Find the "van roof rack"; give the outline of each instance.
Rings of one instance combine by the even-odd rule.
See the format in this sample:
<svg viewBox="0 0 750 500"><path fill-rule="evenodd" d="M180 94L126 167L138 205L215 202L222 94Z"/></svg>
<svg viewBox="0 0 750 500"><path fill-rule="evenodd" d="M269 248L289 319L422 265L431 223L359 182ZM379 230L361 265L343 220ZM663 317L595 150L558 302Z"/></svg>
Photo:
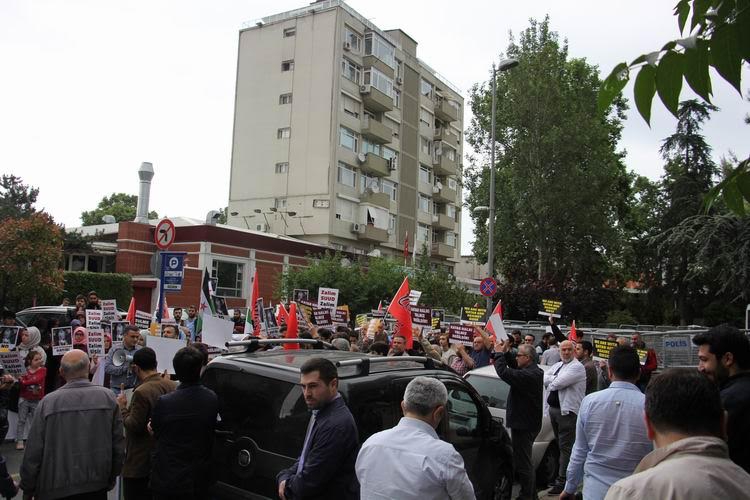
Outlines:
<svg viewBox="0 0 750 500"><path fill-rule="evenodd" d="M365 357L342 360L335 363L337 367L342 367L353 366L359 368L356 376L365 376L369 375L372 364L377 364L399 362L413 362L423 364L425 369L433 369L442 363L431 358L420 356L397 357L391 356L367 356Z"/></svg>
<svg viewBox="0 0 750 500"><path fill-rule="evenodd" d="M245 350L237 350L231 351L226 354L245 353L254 352L265 346L275 346L287 344L303 344L319 346L326 350L337 350L331 344L318 339L287 338L269 339L253 338L248 340L226 342L224 346L228 349L234 347L245 347Z"/></svg>

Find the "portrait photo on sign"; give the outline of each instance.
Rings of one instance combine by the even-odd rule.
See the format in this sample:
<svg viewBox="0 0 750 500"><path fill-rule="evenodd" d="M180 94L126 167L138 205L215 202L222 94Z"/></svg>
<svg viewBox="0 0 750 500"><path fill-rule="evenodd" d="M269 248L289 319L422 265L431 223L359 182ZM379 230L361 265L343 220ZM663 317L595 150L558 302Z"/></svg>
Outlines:
<svg viewBox="0 0 750 500"><path fill-rule="evenodd" d="M13 346L17 345L17 339L20 333L21 328L16 326L5 326L0 329L0 344L4 345Z"/></svg>
<svg viewBox="0 0 750 500"><path fill-rule="evenodd" d="M128 325L128 321L115 321L111 323L111 333L113 342L122 342L124 334L124 328Z"/></svg>
<svg viewBox="0 0 750 500"><path fill-rule="evenodd" d="M61 327L59 328L52 328L52 346L72 346L72 327Z"/></svg>

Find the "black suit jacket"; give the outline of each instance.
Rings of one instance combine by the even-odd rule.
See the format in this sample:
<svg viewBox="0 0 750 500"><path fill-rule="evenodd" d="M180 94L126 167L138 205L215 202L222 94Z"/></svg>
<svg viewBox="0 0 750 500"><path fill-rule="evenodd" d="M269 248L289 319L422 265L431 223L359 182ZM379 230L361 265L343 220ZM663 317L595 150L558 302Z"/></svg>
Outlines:
<svg viewBox="0 0 750 500"><path fill-rule="evenodd" d="M277 482L286 481L285 492L286 499L333 499L354 500L359 499L359 485L355 471L355 464L359 448L358 431L353 417L342 397L333 400L318 413L315 424L311 433L302 471L297 472L299 458L291 467L280 472L277 476Z"/></svg>
<svg viewBox="0 0 750 500"><path fill-rule="evenodd" d="M510 386L510 390L506 408L507 426L512 429L534 431L538 433L541 428L543 404L543 382L544 372L535 362L521 369L517 368L516 360L508 352L504 355L498 355L495 359L495 368L500 378Z"/></svg>

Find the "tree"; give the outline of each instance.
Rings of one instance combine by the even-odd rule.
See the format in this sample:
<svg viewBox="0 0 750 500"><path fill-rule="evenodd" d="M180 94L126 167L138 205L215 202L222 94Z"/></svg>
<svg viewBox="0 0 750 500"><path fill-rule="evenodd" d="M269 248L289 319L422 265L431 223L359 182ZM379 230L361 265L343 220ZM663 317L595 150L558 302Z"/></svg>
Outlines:
<svg viewBox="0 0 750 500"><path fill-rule="evenodd" d="M599 285L608 277L613 258L618 254L622 239L621 221L625 214L630 181L622 160L623 153L616 151L625 104L623 100L615 100L605 118L597 113L597 98L600 82L596 68L581 59L569 59L567 46L549 26L549 19L539 22L533 20L516 42L512 37L506 55L518 59L518 67L498 75L496 134L501 155L496 166L496 219L494 239L496 260L491 267L512 280L535 280L554 283L559 289L567 281ZM465 177L468 205L476 226L474 253L480 261L486 259L488 239L487 213L473 214L473 208L489 204L489 170L482 168L491 145L489 141L491 98L489 83L472 87L470 101L474 116L466 138L481 157L473 159Z"/></svg>
<svg viewBox="0 0 750 500"><path fill-rule="evenodd" d="M61 229L47 213L31 213L26 218L7 218L0 226L0 247L7 250L0 253L0 308L7 307L17 309L30 305L35 297L43 303L57 298L62 291L63 285L63 273L59 266L62 258L63 238Z"/></svg>
<svg viewBox="0 0 750 500"><path fill-rule="evenodd" d="M15 218L20 218L28 216L35 212L33 205L36 203L39 189L22 184L22 178L12 175L3 175L0 179L0 221L10 217Z"/></svg>
<svg viewBox="0 0 750 500"><path fill-rule="evenodd" d="M750 62L750 0L679 0L674 10L680 35L685 33L689 16L690 24L687 37L668 42L660 50L639 56L629 64L621 61L603 82L599 95L599 110L605 112L620 93L630 78L631 73L638 69L633 92L637 109L645 121L649 124L653 98L657 93L666 108L678 118L679 99L684 80L703 101L709 104L712 90L709 66L713 68L742 95L740 84L743 62ZM750 212L745 203L750 203L750 157L741 162L716 186L707 193L703 203L706 212L720 196L733 213L742 216Z"/></svg>
<svg viewBox="0 0 750 500"><path fill-rule="evenodd" d="M125 193L114 193L108 197L106 195L99 203L96 209L82 212L81 217L83 227L84 226L103 224L103 217L106 215L112 215L117 222L134 220L136 216L137 202L139 198L135 195L129 195ZM158 214L154 211L150 211L148 215L149 219L153 219L158 218Z"/></svg>

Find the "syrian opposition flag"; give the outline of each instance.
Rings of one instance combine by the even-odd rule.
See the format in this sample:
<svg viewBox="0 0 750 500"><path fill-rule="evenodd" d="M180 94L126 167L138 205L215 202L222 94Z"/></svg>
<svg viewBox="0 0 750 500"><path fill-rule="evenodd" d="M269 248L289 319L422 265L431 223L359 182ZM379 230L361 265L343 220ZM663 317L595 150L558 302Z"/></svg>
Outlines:
<svg viewBox="0 0 750 500"><path fill-rule="evenodd" d="M409 301L410 291L408 277L406 277L387 309L387 313L394 317L397 322L394 330L394 334L399 334L405 337L407 342L407 350L413 347L411 312L410 299Z"/></svg>
<svg viewBox="0 0 750 500"><path fill-rule="evenodd" d="M298 338L298 329L297 306L295 302L291 302L289 311L289 315L287 321L287 329L284 338ZM285 343L282 347L286 350L299 349L299 344L295 343Z"/></svg>
<svg viewBox="0 0 750 500"><path fill-rule="evenodd" d="M500 299L488 320L485 329L498 340L506 341L509 338L505 330L502 320L502 303Z"/></svg>
<svg viewBox="0 0 750 500"><path fill-rule="evenodd" d="M204 272L200 297L199 306L198 317L196 321L196 328L195 330L196 334L202 331L203 315L206 314L210 316L215 316L215 307L212 300L213 294L209 272L208 272L207 267Z"/></svg>
<svg viewBox="0 0 750 500"><path fill-rule="evenodd" d="M248 314L246 314L246 321L244 330L244 334L251 334L257 337L260 337L261 321L257 305L257 302L260 297L259 294L258 272L256 267L252 282L252 291L249 304L248 302Z"/></svg>

